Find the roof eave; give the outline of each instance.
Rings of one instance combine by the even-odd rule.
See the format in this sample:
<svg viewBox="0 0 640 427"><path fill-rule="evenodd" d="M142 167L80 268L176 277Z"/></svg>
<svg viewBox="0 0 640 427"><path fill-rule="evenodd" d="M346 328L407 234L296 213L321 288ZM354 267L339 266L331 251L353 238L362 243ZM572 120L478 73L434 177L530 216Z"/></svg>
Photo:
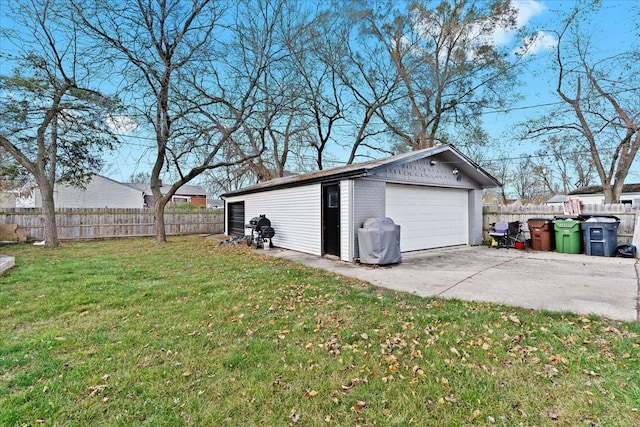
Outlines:
<svg viewBox="0 0 640 427"><path fill-rule="evenodd" d="M223 194L219 197L224 200L226 198L274 190L299 187L300 186L333 182L348 178L357 178L367 176L368 172L368 169L364 168L362 169L348 171L328 176L312 177L307 179L288 181L278 184L256 187L248 187L245 189Z"/></svg>

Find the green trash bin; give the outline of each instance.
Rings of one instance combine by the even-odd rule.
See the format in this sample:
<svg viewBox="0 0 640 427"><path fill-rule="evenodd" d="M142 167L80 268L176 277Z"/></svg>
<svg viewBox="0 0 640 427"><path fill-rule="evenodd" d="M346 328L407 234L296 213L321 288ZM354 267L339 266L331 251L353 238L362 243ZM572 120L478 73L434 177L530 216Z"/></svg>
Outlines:
<svg viewBox="0 0 640 427"><path fill-rule="evenodd" d="M577 254L582 252L582 243L580 227L581 221L570 219L554 219L555 241L556 251L563 253Z"/></svg>

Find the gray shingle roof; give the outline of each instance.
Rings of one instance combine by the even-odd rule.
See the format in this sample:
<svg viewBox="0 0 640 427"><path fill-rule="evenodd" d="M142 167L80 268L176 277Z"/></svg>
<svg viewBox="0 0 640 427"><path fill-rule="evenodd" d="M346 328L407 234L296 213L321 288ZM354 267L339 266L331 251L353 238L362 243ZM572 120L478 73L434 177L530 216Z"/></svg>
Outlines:
<svg viewBox="0 0 640 427"><path fill-rule="evenodd" d="M603 193L603 187L600 185L596 185L592 186L587 186L578 188L568 193L568 195L591 194L598 194ZM623 186L622 193L640 193L640 183L632 183L630 184L624 184Z"/></svg>
<svg viewBox="0 0 640 427"><path fill-rule="evenodd" d="M319 182L326 182L346 178L354 178L368 175L387 168L448 152L462 161L459 167L464 169L467 174L475 173L483 187L494 187L502 185L495 178L451 145L442 145L434 147L410 152L386 158L355 164L298 175L293 175L262 182L239 190L222 195L223 198L238 195L266 191L275 189L292 187Z"/></svg>
<svg viewBox="0 0 640 427"><path fill-rule="evenodd" d="M175 195L204 196L208 193L201 187L196 185L183 185L176 191ZM125 183L124 185L134 188L138 190L143 191L147 194L151 194L151 189L150 184L140 183ZM167 193L170 187L171 186L163 186L159 188L163 194Z"/></svg>

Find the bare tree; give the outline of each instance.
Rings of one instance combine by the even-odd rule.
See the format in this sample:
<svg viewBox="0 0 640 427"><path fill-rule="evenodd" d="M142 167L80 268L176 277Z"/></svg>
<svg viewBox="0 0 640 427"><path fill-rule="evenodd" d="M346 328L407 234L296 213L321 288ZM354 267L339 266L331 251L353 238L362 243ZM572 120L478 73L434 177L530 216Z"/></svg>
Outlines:
<svg viewBox="0 0 640 427"><path fill-rule="evenodd" d="M478 124L481 111L488 107L494 108L502 106L508 101L516 80L513 65L508 60L506 49L492 42L492 34L498 29L515 29L515 12L507 1L480 2L461 0L444 0L435 5L422 1L412 2L407 10L400 9L398 4L391 2L385 7L362 9L362 30L369 34L384 46L397 75L402 92L402 101L390 103L380 110L379 116L400 141L400 148L413 150L429 147L440 142L448 142L445 133L449 126L463 127Z"/></svg>
<svg viewBox="0 0 640 427"><path fill-rule="evenodd" d="M164 211L167 204L178 189L205 171L243 163L261 154L245 148L244 141L233 138L253 111L257 84L269 58L263 54L264 45L246 42L240 23L245 19L237 14L251 10L244 1L237 4L207 0L179 0L157 1L127 0L117 3L97 1L89 2L72 1L80 24L103 48L106 60L122 71L123 81L118 83L128 95L127 102L153 133L155 138L155 159L151 174L151 187L155 201L154 208L157 241L165 241ZM163 173L173 178L165 195L161 191L161 177Z"/></svg>
<svg viewBox="0 0 640 427"><path fill-rule="evenodd" d="M53 248L59 245L55 218L54 187L57 181L81 186L102 166L101 153L112 148L115 142L108 125L115 102L90 86L97 70L91 64L96 57L86 50L76 28L65 17L69 15L69 10L58 10L59 6L65 7L66 3L59 4L52 0L24 0L5 5L6 9L20 30L8 35L8 29L3 29L2 40L13 42L17 52L13 68L13 75L0 77L3 90L0 94L0 145L25 169L32 175L41 194L45 243L45 247Z"/></svg>
<svg viewBox="0 0 640 427"><path fill-rule="evenodd" d="M566 142L573 139L572 150L588 153L602 185L606 203L616 203L619 199L624 182L640 147L640 71L637 51L624 51L612 57L602 57L593 52L588 35L582 32L581 24L589 24L589 17L596 9L577 9L565 20L563 28L559 33L556 53L557 79L556 92L566 108L558 110L536 122L529 124L528 136L556 136ZM579 180L583 184L590 174L585 170Z"/></svg>
<svg viewBox="0 0 640 427"><path fill-rule="evenodd" d="M537 165L533 162L531 158L527 156L518 160L515 164L510 175L510 183L515 191L517 199L523 203L537 202L545 192L545 184L540 178L541 171Z"/></svg>
<svg viewBox="0 0 640 427"><path fill-rule="evenodd" d="M304 96L304 85L303 74L296 65L297 50L306 48L304 41L315 18L312 7L296 1L288 0L253 0L247 10L242 32L247 43L262 46L263 54L270 58L258 84L257 92L259 99L255 114L243 126L243 135L253 151L262 150L263 154L249 162L250 168L259 182L283 176L291 156L301 152L300 144L305 131L311 127L304 111L307 101ZM307 13L310 8L312 13Z"/></svg>
<svg viewBox="0 0 640 427"><path fill-rule="evenodd" d="M544 180L548 182L548 187L556 193L566 194L572 191L577 187L588 186L592 181L595 171L592 159L588 150L582 147L577 147L574 143L574 139L567 135L563 137L553 136L542 141L542 148L535 153L544 163L547 175Z"/></svg>
<svg viewBox="0 0 640 427"><path fill-rule="evenodd" d="M400 100L399 89L400 80L388 57L385 47L367 33L358 31L362 16L362 10L349 8L346 13L336 6L337 13L332 14L322 22L322 37L316 37L313 49L319 60L329 66L338 79L341 87L343 126L347 131L341 133L342 138L338 144L348 150L347 164L353 163L357 157L374 155L378 152L394 154L394 148L389 142L388 127L378 118L382 108Z"/></svg>

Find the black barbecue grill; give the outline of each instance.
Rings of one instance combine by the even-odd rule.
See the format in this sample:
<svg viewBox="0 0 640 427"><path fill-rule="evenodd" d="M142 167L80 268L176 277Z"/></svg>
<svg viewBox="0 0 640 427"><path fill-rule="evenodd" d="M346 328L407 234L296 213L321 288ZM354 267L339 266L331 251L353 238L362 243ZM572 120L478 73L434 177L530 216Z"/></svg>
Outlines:
<svg viewBox="0 0 640 427"><path fill-rule="evenodd" d="M264 215L260 215L260 216L252 218L246 228L251 230L251 234L246 236L248 245L251 246L255 242L257 248L264 248L264 244L268 241L269 248L273 248L272 238L275 234L274 230L271 226L271 221Z"/></svg>

